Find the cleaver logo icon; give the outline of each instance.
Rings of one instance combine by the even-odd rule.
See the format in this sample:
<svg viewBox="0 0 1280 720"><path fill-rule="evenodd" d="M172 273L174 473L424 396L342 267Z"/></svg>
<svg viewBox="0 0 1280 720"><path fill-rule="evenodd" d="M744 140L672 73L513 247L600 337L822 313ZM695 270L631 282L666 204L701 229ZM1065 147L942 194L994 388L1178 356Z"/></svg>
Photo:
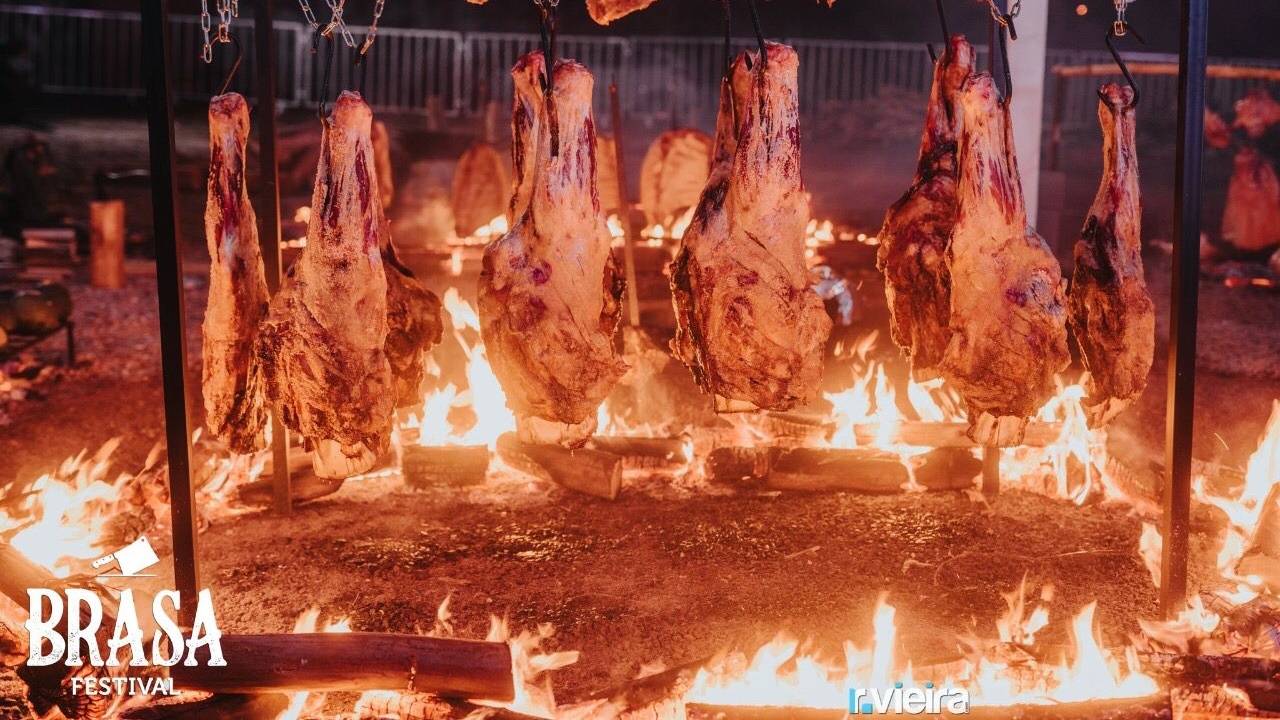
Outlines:
<svg viewBox="0 0 1280 720"><path fill-rule="evenodd" d="M95 560L91 565L96 569L101 569L114 562L120 574L107 575L102 577L153 577L142 572L160 563L159 558L147 539L144 535L126 546L112 553Z"/></svg>

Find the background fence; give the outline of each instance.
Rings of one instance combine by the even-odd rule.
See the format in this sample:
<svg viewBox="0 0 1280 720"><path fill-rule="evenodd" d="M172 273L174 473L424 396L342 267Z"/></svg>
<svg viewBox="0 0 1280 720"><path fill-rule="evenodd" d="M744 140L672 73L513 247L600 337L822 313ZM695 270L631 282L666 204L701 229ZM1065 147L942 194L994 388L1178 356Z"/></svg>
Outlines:
<svg viewBox="0 0 1280 720"><path fill-rule="evenodd" d="M353 67L349 48L338 47L330 88L357 87L378 111L422 111L434 103L447 116L477 117L490 99L509 102L511 89L508 73L517 56L538 44L534 34L476 33L380 28L377 42L364 64ZM653 125L695 124L710 128L714 120L723 50L722 39L710 37L636 37L562 36L562 55L582 60L597 75L596 111L606 112L608 83L620 84L624 111L630 118ZM54 8L26 5L0 5L0 41L12 51L24 50L37 86L45 93L84 96L140 96L144 92L140 60L140 20L136 13ZM838 105L873 98L885 91L927 93L933 66L923 44L797 39L789 41L800 54L800 95L803 113L813 114ZM276 23L279 99L288 107L316 102L323 86L321 54L312 55L312 32L304 23ZM197 16L176 16L173 21L174 90L179 99L205 99L219 88L235 54L226 46L215 48L215 61L207 66L199 59L202 37ZM1095 124L1097 77L1064 80L1062 118L1066 128ZM1172 117L1176 103L1176 76L1144 76L1141 80L1145 115ZM252 19L241 19L233 28L243 49L243 65L231 87L252 95L255 60ZM1226 108L1260 80L1209 79L1208 96L1211 107ZM1049 50L1047 66L1111 62L1106 51ZM1176 62L1175 55L1131 53L1133 60ZM1280 61L1217 61L1279 68ZM1054 97L1054 79L1046 78L1046 102ZM350 27L358 39L365 28ZM744 38L738 47L751 47Z"/></svg>

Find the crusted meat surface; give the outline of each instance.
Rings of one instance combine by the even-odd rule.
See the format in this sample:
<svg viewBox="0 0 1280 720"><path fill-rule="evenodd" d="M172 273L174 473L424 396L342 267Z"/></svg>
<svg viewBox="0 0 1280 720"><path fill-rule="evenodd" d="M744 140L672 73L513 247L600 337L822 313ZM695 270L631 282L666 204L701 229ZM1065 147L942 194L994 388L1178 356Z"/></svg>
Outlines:
<svg viewBox="0 0 1280 720"><path fill-rule="evenodd" d="M595 132L591 109L593 78L584 66L568 60L555 65L554 92L555 123L547 122L547 107L537 75L543 64L540 52L522 57L513 70L517 97L513 114L514 156L517 162L517 190L513 205L519 217L509 233L486 247L479 289L479 310L482 336L494 370L517 416L573 425L592 420L598 406L627 368L614 350L613 337L620 319L623 281L610 253L610 239L596 189ZM552 153L552 127L556 127L558 152Z"/></svg>
<svg viewBox="0 0 1280 720"><path fill-rule="evenodd" d="M957 217L958 144L963 116L958 105L959 91L973 70L973 48L961 35L952 36L948 49L936 64L915 176L911 187L889 209L879 235L878 266L884 275L891 333L896 344L911 361L913 375L919 382L938 376L937 368L949 340L950 294L951 281L945 258Z"/></svg>
<svg viewBox="0 0 1280 720"><path fill-rule="evenodd" d="M252 350L258 328L267 311L269 297L259 245L255 214L246 189L245 155L250 124L247 104L241 94L231 93L212 98L209 108L210 160L205 217L205 229L210 261L209 295L202 335L203 379L202 385L207 429L212 435L225 439L234 452L247 453L262 448L267 417L261 367Z"/></svg>
<svg viewBox="0 0 1280 720"><path fill-rule="evenodd" d="M276 404L286 425L303 436L327 462L316 471L349 474L367 469L389 444L394 400L392 370L385 347L388 339L388 280L382 257L384 222L378 192L370 130L372 113L358 93L344 92L335 104L332 115L325 124L306 247L280 292L273 299L256 348L265 371L268 397Z"/></svg>
<svg viewBox="0 0 1280 720"><path fill-rule="evenodd" d="M649 225L667 223L698 203L709 176L714 146L713 139L697 129L681 128L664 132L649 147L641 165L640 184L640 201Z"/></svg>
<svg viewBox="0 0 1280 720"><path fill-rule="evenodd" d="M1102 87L1098 113L1103 139L1103 171L1101 184L1074 250L1075 265L1069 295L1071 323L1088 374L1085 403L1090 426L1100 427L1131 403L1145 388L1153 360L1155 327L1154 305L1146 286L1141 254L1141 204L1132 89L1111 83Z"/></svg>
<svg viewBox="0 0 1280 720"><path fill-rule="evenodd" d="M477 142L468 148L459 159L455 168L451 192L451 204L454 213L455 233L460 237L468 237L498 217L507 213L511 193L510 180L506 167L506 162L499 151L487 142Z"/></svg>
<svg viewBox="0 0 1280 720"><path fill-rule="evenodd" d="M1065 300L1060 266L1045 242L1028 225L1013 143L1008 104L1000 101L990 74L972 75L961 91L963 137L959 154L958 216L947 255L951 284L950 338L940 365L941 375L960 393L967 404L971 439L990 446L1019 443L1028 418L1053 394L1055 375L1068 365Z"/></svg>
<svg viewBox="0 0 1280 720"><path fill-rule="evenodd" d="M670 271L678 327L672 348L704 390L722 398L769 409L788 409L815 396L819 388L826 341L832 328L821 299L810 286L803 248L809 208L801 180L797 87L798 57L791 47L769 43L767 64L746 53L738 58L722 91L712 172Z"/></svg>

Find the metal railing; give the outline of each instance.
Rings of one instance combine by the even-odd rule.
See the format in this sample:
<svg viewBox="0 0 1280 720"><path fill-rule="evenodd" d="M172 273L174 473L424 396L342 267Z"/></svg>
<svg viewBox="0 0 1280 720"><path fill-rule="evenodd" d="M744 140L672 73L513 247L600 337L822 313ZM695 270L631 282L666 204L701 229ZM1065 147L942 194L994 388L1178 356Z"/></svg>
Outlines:
<svg viewBox="0 0 1280 720"><path fill-rule="evenodd" d="M537 35L514 33L465 33L380 27L378 42L363 65L353 66L349 49L340 45L334 59L330 89L356 87L378 111L435 111L448 116L479 117L488 101L510 102L509 69L519 54L537 46ZM608 83L620 83L626 116L651 127L691 124L709 128L714 121L723 53L720 37L631 37L561 36L561 55L578 59L596 73L596 113L605 113ZM0 43L26 45L35 83L44 93L86 96L139 96L144 92L140 61L140 22L137 13L57 8L27 5L0 5ZM933 67L923 44L910 43L791 39L800 57L800 95L803 113L810 115L889 92L927 94ZM315 102L321 96L323 54L313 55L312 31L301 22L276 23L279 98L284 105L297 106ZM174 96L187 100L206 98L220 87L232 60L229 47L217 47L213 64L200 62L201 32L196 16L175 16L172 28ZM1059 91L1051 76L1046 78L1046 106L1058 99L1062 104L1059 116L1063 128L1090 126L1095 122L1097 78L1070 78ZM1142 78L1144 114L1149 117L1170 116L1176 105L1176 77L1156 76ZM242 70L231 87L250 94L255 63L252 18L234 23L244 51ZM1260 81L1212 78L1208 84L1209 105L1224 108ZM1107 62L1106 51L1049 50L1046 67ZM1174 61L1176 56L1133 52L1133 60ZM1255 60L1230 62L1280 68L1280 62ZM751 39L737 40L735 49L751 47ZM358 37L365 29L351 26Z"/></svg>

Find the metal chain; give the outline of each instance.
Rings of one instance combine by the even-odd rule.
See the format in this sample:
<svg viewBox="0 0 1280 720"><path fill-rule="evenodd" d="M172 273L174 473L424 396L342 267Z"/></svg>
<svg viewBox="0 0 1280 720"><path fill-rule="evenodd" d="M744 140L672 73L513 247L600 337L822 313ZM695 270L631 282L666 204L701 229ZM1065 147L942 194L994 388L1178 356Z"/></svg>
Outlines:
<svg viewBox="0 0 1280 720"><path fill-rule="evenodd" d="M1022 4L1022 0L1014 0L1008 13L1002 12L995 0L986 0L992 19L1004 27L1008 27L1011 19L1017 18L1020 13ZM1116 0L1118 4L1122 0Z"/></svg>
<svg viewBox="0 0 1280 720"><path fill-rule="evenodd" d="M1128 23L1126 17L1127 6L1130 0L1115 0L1114 4L1116 12L1116 18L1113 24L1114 33L1116 37L1121 37L1125 36L1128 30Z"/></svg>
<svg viewBox="0 0 1280 720"><path fill-rule="evenodd" d="M308 1L306 0L298 0L305 18L312 29L319 28L319 23Z"/></svg>
<svg viewBox="0 0 1280 720"><path fill-rule="evenodd" d="M369 27L364 40L359 50L361 56L365 55L374 42L376 38L378 30L378 23L384 11L386 0L375 0L373 19Z"/></svg>
<svg viewBox="0 0 1280 720"><path fill-rule="evenodd" d="M234 17L238 17L238 0L216 0L216 8L219 18L217 27L215 32L212 23L212 19L208 6L208 0L201 0L201 6L200 23L203 39L201 58L205 63L212 63L212 46L216 43L231 43L229 32L230 25Z"/></svg>

